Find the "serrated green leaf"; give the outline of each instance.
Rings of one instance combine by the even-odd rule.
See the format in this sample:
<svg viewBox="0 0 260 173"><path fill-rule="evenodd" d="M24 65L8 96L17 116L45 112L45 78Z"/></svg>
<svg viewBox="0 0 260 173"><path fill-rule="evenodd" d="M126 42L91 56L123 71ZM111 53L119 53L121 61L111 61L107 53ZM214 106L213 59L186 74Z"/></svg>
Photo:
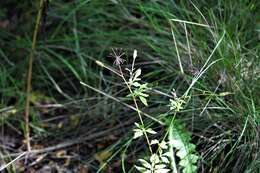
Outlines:
<svg viewBox="0 0 260 173"><path fill-rule="evenodd" d="M188 153L187 152L185 149L181 148L181 150L180 148L176 154L179 158L183 158L187 156ZM184 145L184 147L185 147L185 146Z"/></svg>
<svg viewBox="0 0 260 173"><path fill-rule="evenodd" d="M179 149L184 146L183 145L183 144L181 140L179 138L178 140L176 136L176 139L171 139L169 140L169 144L173 146L178 149Z"/></svg>
<svg viewBox="0 0 260 173"><path fill-rule="evenodd" d="M199 157L196 154L195 148L196 146L190 142L191 138L190 135L182 125L182 123L176 120L172 123L170 123L169 128L169 133L168 138L170 147L175 148L176 150L176 157L177 155L180 159L179 163L180 167L182 167L184 173L192 173L196 172L197 169L196 164ZM169 150L169 151L173 152L169 154L169 159L170 157L171 161L175 161L173 150Z"/></svg>
<svg viewBox="0 0 260 173"><path fill-rule="evenodd" d="M183 173L192 173L197 172L197 166L191 165L189 166L188 166L183 169Z"/></svg>

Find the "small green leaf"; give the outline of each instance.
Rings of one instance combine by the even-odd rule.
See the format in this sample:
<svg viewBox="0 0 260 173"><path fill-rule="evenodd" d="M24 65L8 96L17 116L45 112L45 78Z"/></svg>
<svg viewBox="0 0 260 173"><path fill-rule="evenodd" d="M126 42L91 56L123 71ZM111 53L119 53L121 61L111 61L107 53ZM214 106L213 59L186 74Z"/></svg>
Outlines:
<svg viewBox="0 0 260 173"><path fill-rule="evenodd" d="M141 84L137 82L133 82L132 85L136 87L139 87Z"/></svg>
<svg viewBox="0 0 260 173"><path fill-rule="evenodd" d="M153 154L150 158L150 162L156 164L160 162L159 156L157 154Z"/></svg>
<svg viewBox="0 0 260 173"><path fill-rule="evenodd" d="M135 60L137 56L137 50L134 50L133 57Z"/></svg>
<svg viewBox="0 0 260 173"><path fill-rule="evenodd" d="M144 166L146 168L151 169L152 168L151 164L147 162L147 161L143 159L139 159L140 163L141 161L142 166Z"/></svg>
<svg viewBox="0 0 260 173"><path fill-rule="evenodd" d="M140 68L136 70L135 73L134 78L134 82L141 74L141 69Z"/></svg>
<svg viewBox="0 0 260 173"><path fill-rule="evenodd" d="M139 129L134 129L134 135L133 139L136 139L142 136L143 136L143 131Z"/></svg>
<svg viewBox="0 0 260 173"><path fill-rule="evenodd" d="M155 139L151 141L151 145L158 144L160 142L156 139Z"/></svg>
<svg viewBox="0 0 260 173"><path fill-rule="evenodd" d="M227 92L223 92L219 93L219 96L224 97L224 96L232 94L233 93Z"/></svg>
<svg viewBox="0 0 260 173"><path fill-rule="evenodd" d="M166 157L162 156L161 159L163 163L169 163L169 159Z"/></svg>
<svg viewBox="0 0 260 173"><path fill-rule="evenodd" d="M140 101L146 106L148 106L146 98L142 96L139 96Z"/></svg>
<svg viewBox="0 0 260 173"><path fill-rule="evenodd" d="M155 170L154 173L166 173L170 172L170 169L157 169L159 170Z"/></svg>
<svg viewBox="0 0 260 173"><path fill-rule="evenodd" d="M135 122L134 121L135 126L139 128L141 128L141 125L139 123Z"/></svg>
<svg viewBox="0 0 260 173"><path fill-rule="evenodd" d="M155 165L155 169L162 169L166 167L166 165L164 164L157 164L159 165Z"/></svg>
<svg viewBox="0 0 260 173"><path fill-rule="evenodd" d="M145 131L148 133L152 134L156 134L158 132L156 132L150 128L149 128Z"/></svg>
<svg viewBox="0 0 260 173"><path fill-rule="evenodd" d="M144 97L148 97L150 95L140 92L139 95L140 96Z"/></svg>
<svg viewBox="0 0 260 173"><path fill-rule="evenodd" d="M164 141L163 141L159 144L160 148L165 149L169 148L168 147L166 142Z"/></svg>
<svg viewBox="0 0 260 173"><path fill-rule="evenodd" d="M146 171L146 168L138 166L135 165L135 167L138 171L142 172Z"/></svg>

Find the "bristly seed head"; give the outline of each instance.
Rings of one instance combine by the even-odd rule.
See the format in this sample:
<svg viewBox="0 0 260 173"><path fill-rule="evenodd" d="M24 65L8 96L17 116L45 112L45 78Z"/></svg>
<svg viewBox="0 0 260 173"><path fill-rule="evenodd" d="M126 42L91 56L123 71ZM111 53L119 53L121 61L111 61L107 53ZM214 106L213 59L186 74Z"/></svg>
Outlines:
<svg viewBox="0 0 260 173"><path fill-rule="evenodd" d="M115 48L112 48L112 53L109 55L115 59L114 62L115 65L116 63L116 66L119 66L124 63L125 60L121 57L126 54L124 53L122 48L118 49L118 48L113 49Z"/></svg>

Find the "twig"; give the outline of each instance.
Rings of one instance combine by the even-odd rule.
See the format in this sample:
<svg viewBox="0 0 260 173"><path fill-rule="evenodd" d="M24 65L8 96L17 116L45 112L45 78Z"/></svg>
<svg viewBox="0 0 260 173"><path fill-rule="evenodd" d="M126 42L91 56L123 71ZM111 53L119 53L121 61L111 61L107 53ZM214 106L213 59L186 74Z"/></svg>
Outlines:
<svg viewBox="0 0 260 173"><path fill-rule="evenodd" d="M19 154L15 159L8 163L0 167L0 171L4 170L6 168L13 163L25 155L27 152L22 152L24 153Z"/></svg>

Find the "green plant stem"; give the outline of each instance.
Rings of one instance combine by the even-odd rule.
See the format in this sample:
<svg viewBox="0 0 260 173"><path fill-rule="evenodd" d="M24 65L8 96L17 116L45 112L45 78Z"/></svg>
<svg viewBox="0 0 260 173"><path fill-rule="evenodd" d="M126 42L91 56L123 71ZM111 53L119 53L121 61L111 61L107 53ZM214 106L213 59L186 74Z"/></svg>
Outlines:
<svg viewBox="0 0 260 173"><path fill-rule="evenodd" d="M144 127L144 123L142 117L140 113L140 110L135 97L133 94L133 92L131 88L125 78L123 74L121 66L119 64L118 68L119 66L119 70L122 78L124 82L127 86L129 90L130 94L131 93L133 101L134 101L135 106L137 110L138 116L142 126ZM149 149L151 153L152 154L153 154L150 142L147 134L145 130L143 131L148 145Z"/></svg>
<svg viewBox="0 0 260 173"><path fill-rule="evenodd" d="M173 156L169 158L171 159L170 164L172 169L172 173L178 173L178 172L176 164L175 156L174 147L172 146L170 146L169 150L171 156ZM173 125L173 123L175 119L177 112L174 112L174 114L172 118L171 119L170 125L169 124L166 132L164 136L163 137L162 141L165 141L166 138L169 134L169 139L171 139L170 135L171 136L172 136L172 132L170 132L170 128L171 130L170 126L174 126ZM157 154L159 151L159 147L156 152Z"/></svg>
<svg viewBox="0 0 260 173"><path fill-rule="evenodd" d="M172 173L178 173L176 163L174 150L174 146L170 145L169 150L170 154L171 158L170 156L171 161L170 162L172 170ZM173 126L174 116L171 121L170 125L168 128L167 133L169 133L169 139L170 139L174 138L171 136L173 136L172 131L169 131L169 129L172 129L170 126ZM176 113L175 114L176 116Z"/></svg>
<svg viewBox="0 0 260 173"><path fill-rule="evenodd" d="M110 71L122 78L122 74L116 70L112 68L97 60L95 60L96 64L104 68L105 68ZM116 101L123 104L124 105L132 109L130 106L124 103L123 103L116 99L106 94L105 93L98 90L82 82L79 82L82 84L97 92L98 92ZM166 125L163 122L147 114L140 111L140 114L142 114L147 117L163 126ZM136 109L137 111L137 109L133 107L135 111ZM170 96L168 95L167 95L168 97ZM158 92L157 90L156 92Z"/></svg>
<svg viewBox="0 0 260 173"><path fill-rule="evenodd" d="M35 27L33 36L32 45L29 57L29 61L27 77L27 81L26 96L26 101L24 118L25 124L25 138L28 152L29 151L31 151L30 138L29 118L30 110L30 100L31 96L32 80L32 71L34 54L36 46L36 42L39 28L41 19L42 17L42 12L43 8L44 0L41 0L40 3L40 7L38 11Z"/></svg>

